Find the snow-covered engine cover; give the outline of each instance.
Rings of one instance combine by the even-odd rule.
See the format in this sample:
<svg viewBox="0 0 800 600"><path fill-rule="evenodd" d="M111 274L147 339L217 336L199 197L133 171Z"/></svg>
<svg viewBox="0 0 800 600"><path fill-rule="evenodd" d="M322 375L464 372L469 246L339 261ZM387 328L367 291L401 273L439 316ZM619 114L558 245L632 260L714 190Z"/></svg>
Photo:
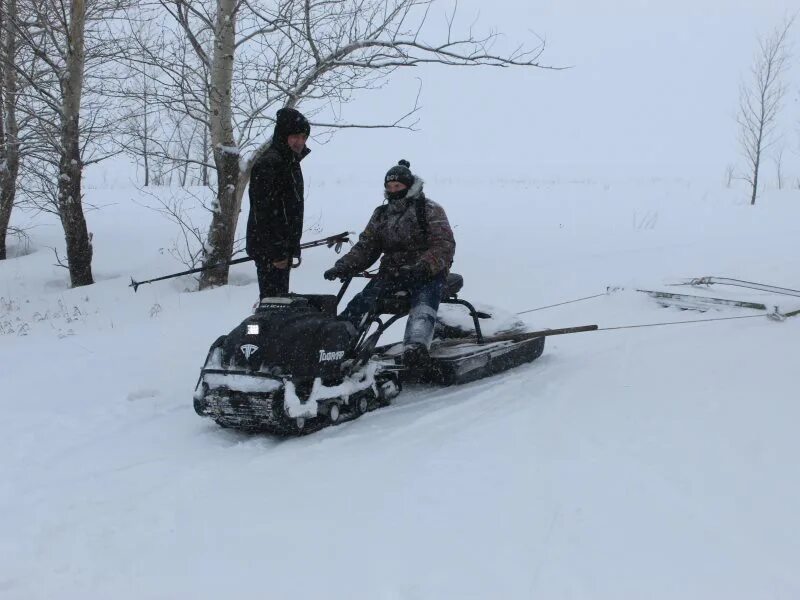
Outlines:
<svg viewBox="0 0 800 600"><path fill-rule="evenodd" d="M312 378L319 377L324 380L336 377L340 372L340 366L353 342L356 334L355 329L351 323L319 310L316 297L313 305L307 298L300 296L263 299L256 313L246 319L228 335L223 345L223 363L230 368L243 369L254 371L275 371L297 378Z"/></svg>

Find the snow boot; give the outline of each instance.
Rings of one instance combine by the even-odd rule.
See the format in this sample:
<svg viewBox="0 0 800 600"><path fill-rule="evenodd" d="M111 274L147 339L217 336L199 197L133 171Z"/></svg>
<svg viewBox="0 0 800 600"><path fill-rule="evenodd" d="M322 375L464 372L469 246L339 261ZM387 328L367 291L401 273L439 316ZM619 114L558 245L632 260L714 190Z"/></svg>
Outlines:
<svg viewBox="0 0 800 600"><path fill-rule="evenodd" d="M410 344L405 349L403 355L403 365L410 369L425 368L430 362L430 358L428 350L423 344Z"/></svg>

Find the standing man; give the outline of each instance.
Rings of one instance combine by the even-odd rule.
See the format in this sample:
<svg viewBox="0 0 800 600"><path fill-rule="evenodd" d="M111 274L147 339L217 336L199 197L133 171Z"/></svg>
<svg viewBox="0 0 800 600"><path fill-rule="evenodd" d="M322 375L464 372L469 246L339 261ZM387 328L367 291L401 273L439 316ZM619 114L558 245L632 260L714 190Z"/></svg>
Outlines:
<svg viewBox="0 0 800 600"><path fill-rule="evenodd" d="M277 111L275 127L270 147L256 161L252 169L249 189L250 209L247 227L246 252L254 260L257 270L260 298L286 295L289 291L289 282L292 259L300 257L300 241L303 229L304 185L300 162L310 151L305 145L310 133L310 123L300 112L292 108L283 108Z"/></svg>

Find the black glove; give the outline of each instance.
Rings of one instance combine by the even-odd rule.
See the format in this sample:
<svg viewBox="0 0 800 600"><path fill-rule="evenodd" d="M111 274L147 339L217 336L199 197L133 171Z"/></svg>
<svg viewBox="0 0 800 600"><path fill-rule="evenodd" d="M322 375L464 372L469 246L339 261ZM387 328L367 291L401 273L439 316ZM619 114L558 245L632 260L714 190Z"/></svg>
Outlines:
<svg viewBox="0 0 800 600"><path fill-rule="evenodd" d="M430 279L430 271L428 267L425 263L419 262L412 265L404 265L398 268L396 272L396 278L401 281L408 283L418 283Z"/></svg>
<svg viewBox="0 0 800 600"><path fill-rule="evenodd" d="M332 281L336 279L343 279L349 277L349 272L342 267L335 266L325 271L323 275L326 280Z"/></svg>

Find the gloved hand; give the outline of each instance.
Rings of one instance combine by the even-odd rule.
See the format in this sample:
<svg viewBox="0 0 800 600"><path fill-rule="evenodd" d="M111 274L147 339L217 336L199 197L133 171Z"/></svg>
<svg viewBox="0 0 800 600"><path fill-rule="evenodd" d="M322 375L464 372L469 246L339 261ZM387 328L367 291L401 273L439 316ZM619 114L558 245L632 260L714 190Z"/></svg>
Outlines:
<svg viewBox="0 0 800 600"><path fill-rule="evenodd" d="M396 278L401 281L408 283L416 283L425 281L430 279L430 271L427 265L423 262L419 262L411 265L404 265L398 268L396 272Z"/></svg>
<svg viewBox="0 0 800 600"><path fill-rule="evenodd" d="M325 271L323 276L327 280L332 281L336 279L342 279L346 278L350 275L348 271L341 267L335 266Z"/></svg>

